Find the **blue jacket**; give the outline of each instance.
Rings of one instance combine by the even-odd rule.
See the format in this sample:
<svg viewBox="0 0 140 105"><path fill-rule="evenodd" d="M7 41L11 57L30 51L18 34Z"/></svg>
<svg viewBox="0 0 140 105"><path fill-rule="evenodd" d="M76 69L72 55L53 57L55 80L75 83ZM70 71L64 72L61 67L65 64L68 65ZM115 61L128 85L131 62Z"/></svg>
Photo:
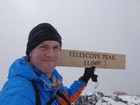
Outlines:
<svg viewBox="0 0 140 105"><path fill-rule="evenodd" d="M0 105L36 105L36 94L32 84L31 81L35 81L35 83L40 92L40 97L41 103L42 105L46 105L46 104L50 99L51 98L56 95L56 91L58 90L68 98L68 99L71 103L79 96L86 85L87 84L82 81L78 80L79 81L74 81L74 83L68 88L62 84L62 76L58 73L56 69L54 69L52 74L53 79L52 77L53 84L45 75L45 74L40 71L35 67L31 65L31 64L27 62L28 58L27 56L16 60L11 66L9 70L8 80L7 81L2 89L0 93ZM61 105L66 105L66 104L59 96L58 99L55 100L52 105L58 105L63 104Z"/></svg>

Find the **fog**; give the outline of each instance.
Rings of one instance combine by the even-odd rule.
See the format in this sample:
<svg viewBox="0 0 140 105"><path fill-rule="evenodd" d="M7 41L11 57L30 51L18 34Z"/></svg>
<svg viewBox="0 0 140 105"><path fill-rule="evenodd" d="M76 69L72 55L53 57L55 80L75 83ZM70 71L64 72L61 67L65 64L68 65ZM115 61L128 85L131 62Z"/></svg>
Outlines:
<svg viewBox="0 0 140 105"><path fill-rule="evenodd" d="M90 80L87 86L83 93L84 94L88 92L101 91L108 94L118 90L127 92L133 94L140 94L140 63L139 65L140 53L139 43L140 41L140 0L70 0L68 1L64 0L58 1L60 0L0 0L0 36L1 36L0 41L1 49L0 58L0 90L4 84L7 79L7 77L11 63L16 59L21 57L25 55L27 39L30 30L36 25L43 22L47 22L52 24L58 31L61 35L63 44L62 48L67 49L78 50L91 51L112 53L125 54L126 56L126 66L125 70L109 69L101 69L97 68L95 73L98 74L99 87L95 89L96 84L91 81ZM84 68L68 67L57 67L58 70L63 77L64 84L69 87L73 82L73 81L78 79L84 73Z"/></svg>

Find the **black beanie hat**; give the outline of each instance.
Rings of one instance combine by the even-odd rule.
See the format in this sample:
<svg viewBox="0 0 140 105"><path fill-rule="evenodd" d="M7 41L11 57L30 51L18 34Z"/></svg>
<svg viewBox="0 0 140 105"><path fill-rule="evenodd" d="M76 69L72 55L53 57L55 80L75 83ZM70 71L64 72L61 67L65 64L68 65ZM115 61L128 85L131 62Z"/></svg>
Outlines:
<svg viewBox="0 0 140 105"><path fill-rule="evenodd" d="M30 32L28 38L27 46L26 51L26 55L29 56L29 53L38 45L42 42L47 40L51 40L58 41L61 47L62 47L62 44L61 37L57 31L51 24L47 23L42 23L38 25L33 28Z"/></svg>

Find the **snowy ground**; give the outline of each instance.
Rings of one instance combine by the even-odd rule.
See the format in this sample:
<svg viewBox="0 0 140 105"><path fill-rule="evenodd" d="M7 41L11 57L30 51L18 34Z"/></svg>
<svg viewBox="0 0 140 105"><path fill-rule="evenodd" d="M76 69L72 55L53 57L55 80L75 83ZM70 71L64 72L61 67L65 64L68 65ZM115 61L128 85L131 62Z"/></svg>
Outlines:
<svg viewBox="0 0 140 105"><path fill-rule="evenodd" d="M82 95L75 101L76 102L72 104L75 105L140 105L140 96L133 95L127 94L123 92L116 92L111 95L105 95L101 92L96 92L90 95Z"/></svg>
<svg viewBox="0 0 140 105"><path fill-rule="evenodd" d="M97 101L99 102L95 104L98 105L140 105L140 97L136 96L122 95L118 96L118 97L123 100L120 101L116 101L111 98L106 97L102 97L104 98L100 100L102 101ZM103 102L103 100L104 100L104 101Z"/></svg>

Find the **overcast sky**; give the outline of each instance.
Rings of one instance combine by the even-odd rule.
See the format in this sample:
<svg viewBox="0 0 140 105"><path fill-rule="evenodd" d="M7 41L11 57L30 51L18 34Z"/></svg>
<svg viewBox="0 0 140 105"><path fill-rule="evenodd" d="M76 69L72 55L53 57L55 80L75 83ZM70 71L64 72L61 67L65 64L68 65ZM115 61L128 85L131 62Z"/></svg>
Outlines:
<svg viewBox="0 0 140 105"><path fill-rule="evenodd" d="M96 69L96 72L99 76L99 87L95 90L95 84L90 80L87 86L83 93L98 91L101 91L109 94L113 92L118 90L127 92L133 94L140 94L140 49L139 45L140 41L140 0L1 0L0 3L0 43L1 47L0 60L0 90L7 79L8 71L9 67L14 60L21 57L25 55L25 51L26 47L27 39L29 32L34 26L40 23L45 22L51 23L58 31L61 35L63 39L63 48L66 49L80 50L91 51L112 53L125 54L126 56L126 70L108 69ZM64 67L57 67L58 71L60 72L64 79L64 84L69 87L72 82L80 77L84 73L84 68Z"/></svg>

